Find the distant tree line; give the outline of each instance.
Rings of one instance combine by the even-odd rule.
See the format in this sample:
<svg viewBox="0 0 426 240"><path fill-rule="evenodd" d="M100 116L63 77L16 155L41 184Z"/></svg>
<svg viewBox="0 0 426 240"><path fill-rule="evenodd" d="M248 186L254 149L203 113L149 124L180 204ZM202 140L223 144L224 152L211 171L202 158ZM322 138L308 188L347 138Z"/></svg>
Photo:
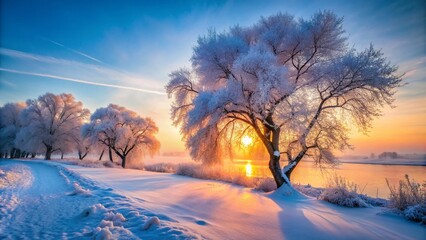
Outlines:
<svg viewBox="0 0 426 240"><path fill-rule="evenodd" d="M155 135L159 131L153 119L140 117L137 113L120 106L111 104L104 108L99 108L91 115L89 110L83 107L83 103L75 100L73 94L58 94L47 93L35 99L30 99L23 103L8 103L0 108L0 158L33 158L39 154L43 154L46 160L50 160L53 154L61 154L61 158L66 154L76 153L79 159L83 160L90 153L99 155L99 161L103 156L106 149L109 154L109 160L113 161L114 154L120 158L122 167L125 167L129 156L148 153L152 155L159 151L160 144Z"/></svg>
<svg viewBox="0 0 426 240"><path fill-rule="evenodd" d="M380 159L395 159L401 157L395 152L384 152L378 155L379 160Z"/></svg>

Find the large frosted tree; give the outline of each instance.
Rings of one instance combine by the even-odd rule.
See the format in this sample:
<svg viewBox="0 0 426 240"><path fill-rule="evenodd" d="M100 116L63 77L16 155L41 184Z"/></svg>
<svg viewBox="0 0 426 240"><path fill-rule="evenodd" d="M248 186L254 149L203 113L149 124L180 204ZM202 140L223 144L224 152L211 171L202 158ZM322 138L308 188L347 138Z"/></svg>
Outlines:
<svg viewBox="0 0 426 240"><path fill-rule="evenodd" d="M27 108L21 112L20 119L23 126L17 134L16 143L25 150L30 152L41 151L45 153L45 159L51 159L52 153L59 151L65 152L71 150L70 148L73 147L74 137L78 134L81 126L90 113L87 109L83 108L82 102L76 101L72 94L65 94L55 95L51 93L47 93L35 99L26 100Z"/></svg>
<svg viewBox="0 0 426 240"><path fill-rule="evenodd" d="M281 13L262 19L253 26L244 28L238 26L230 28L228 32L218 33L211 31L205 36L199 37L191 58L192 68L185 68L172 72L166 89L173 102L171 113L174 124L179 125L191 155L194 159L207 163L218 162L230 148L237 145L243 135L251 135L261 142L269 155L269 168L278 187L284 184L290 184L290 176L300 161L308 156L314 159L318 163L335 162L334 151L350 147L348 140L348 129L356 127L365 132L371 125L371 120L380 115L383 106L392 104L395 91L400 84L402 78L396 74L397 68L389 63L380 51L371 46L361 52L349 47L342 26L343 19L328 11L320 11L308 19L297 19L290 15ZM286 163L282 169L280 160Z"/></svg>
<svg viewBox="0 0 426 240"><path fill-rule="evenodd" d="M104 145L111 150L121 158L122 167L125 168L128 156L130 154L138 151L152 155L159 151L160 144L155 135L158 131L158 128L153 120L149 118L142 118L137 113L120 106L114 104L110 104L105 108L100 108L95 111L90 118L90 122L84 125L82 130L83 136L91 139L92 144L98 142Z"/></svg>

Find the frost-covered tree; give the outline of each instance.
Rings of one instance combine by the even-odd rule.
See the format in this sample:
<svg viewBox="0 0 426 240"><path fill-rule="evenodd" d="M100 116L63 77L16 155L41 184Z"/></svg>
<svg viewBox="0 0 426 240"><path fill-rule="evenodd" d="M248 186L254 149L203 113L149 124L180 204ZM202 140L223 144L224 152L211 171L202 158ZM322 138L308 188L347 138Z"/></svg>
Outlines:
<svg viewBox="0 0 426 240"><path fill-rule="evenodd" d="M6 157L8 153L11 158L17 156L17 153L20 152L20 148L15 145L16 136L21 126L20 119L19 121L19 116L22 110L26 107L25 103L8 103L0 108L0 153Z"/></svg>
<svg viewBox="0 0 426 240"><path fill-rule="evenodd" d="M89 110L83 108L82 102L76 101L72 94L65 94L55 95L51 93L47 93L35 99L26 100L27 108L21 112L20 119L23 126L20 130L17 136L16 143L25 150L31 152L39 152L43 151L45 154L45 159L50 159L52 154L57 151L67 152L71 147L74 140L73 138L79 130L85 118L90 114Z"/></svg>
<svg viewBox="0 0 426 240"><path fill-rule="evenodd" d="M365 132L371 125L371 120L379 115L383 106L392 104L395 90L400 85L401 77L396 75L396 67L387 62L380 50L376 50L373 46L361 52L348 47L342 26L343 19L328 11L322 11L315 14L309 19L297 19L290 15L281 13L262 19L251 27L244 28L237 26L224 33L209 32L207 36L199 37L191 58L192 69L185 68L172 72L166 89L173 102L171 113L174 124L179 125L192 158L207 163L220 161L229 148L238 144L243 134L255 137L263 144L269 156L269 168L278 186L289 184L291 174L301 160L309 156L319 163L328 163L336 161L332 151L348 148L348 130L354 126ZM280 160L285 160L285 166L281 169Z"/></svg>
<svg viewBox="0 0 426 240"><path fill-rule="evenodd" d="M149 118L142 118L137 113L120 106L111 104L104 108L100 108L95 111L90 118L90 122L84 125L82 131L84 137L88 137L93 142L99 142L101 143L110 149L121 158L122 167L125 168L128 155L138 151L147 152L152 155L159 151L160 144L154 135L159 131L154 121Z"/></svg>

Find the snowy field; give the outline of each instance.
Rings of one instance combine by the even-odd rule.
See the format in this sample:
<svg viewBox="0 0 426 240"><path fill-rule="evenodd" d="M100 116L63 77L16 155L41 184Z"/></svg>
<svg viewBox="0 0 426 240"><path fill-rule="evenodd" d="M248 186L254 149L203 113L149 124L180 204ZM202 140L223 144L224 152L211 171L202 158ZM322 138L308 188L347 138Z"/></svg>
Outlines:
<svg viewBox="0 0 426 240"><path fill-rule="evenodd" d="M116 168L87 168L44 161L30 161L0 160L0 239L171 239L426 239L426 227L406 220L376 207L357 209L344 208L300 195L286 196L280 191L270 194L266 194L249 189L221 182L195 179L177 175Z"/></svg>

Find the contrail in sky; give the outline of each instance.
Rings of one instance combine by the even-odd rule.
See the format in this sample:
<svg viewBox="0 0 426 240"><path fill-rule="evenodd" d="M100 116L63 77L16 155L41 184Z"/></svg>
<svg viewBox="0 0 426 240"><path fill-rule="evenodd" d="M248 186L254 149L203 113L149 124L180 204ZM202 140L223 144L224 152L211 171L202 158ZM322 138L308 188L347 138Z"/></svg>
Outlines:
<svg viewBox="0 0 426 240"><path fill-rule="evenodd" d="M19 74L34 76L45 77L55 79L80 83L99 86L114 88L130 90L142 92L155 94L162 95L167 95L165 94L167 93L158 91L131 87L109 84L93 82L79 79L65 77L47 74L38 73L21 71L17 70L2 68L0 68L0 71Z"/></svg>
<svg viewBox="0 0 426 240"><path fill-rule="evenodd" d="M66 49L82 56L92 60L99 63L104 63L98 59L95 58L82 52L76 50L68 47L62 44L52 40L46 38L42 38L45 40L50 42L54 44L62 47Z"/></svg>

